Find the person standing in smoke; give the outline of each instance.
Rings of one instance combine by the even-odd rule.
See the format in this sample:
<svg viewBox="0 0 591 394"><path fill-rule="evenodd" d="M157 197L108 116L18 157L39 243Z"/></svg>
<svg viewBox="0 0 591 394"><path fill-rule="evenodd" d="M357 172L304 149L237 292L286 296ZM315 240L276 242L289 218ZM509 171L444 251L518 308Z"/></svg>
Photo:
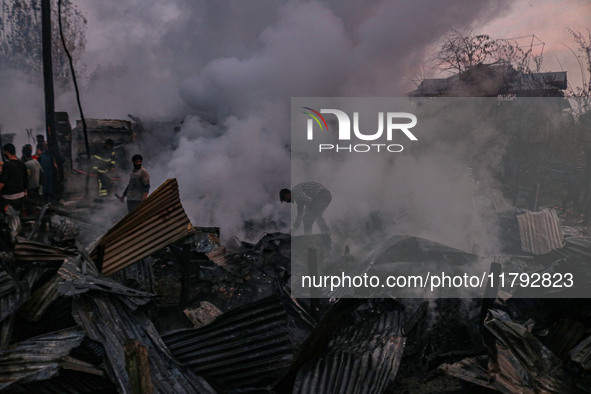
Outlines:
<svg viewBox="0 0 591 394"><path fill-rule="evenodd" d="M128 212L133 211L143 200L147 198L150 186L149 174L142 165L143 161L143 157L136 153L132 158L133 168L130 177L129 183L120 199L122 203L126 197L127 201Z"/></svg>
<svg viewBox="0 0 591 394"><path fill-rule="evenodd" d="M114 168L116 163L115 159L114 142L110 138L105 140L101 149L93 155L93 172L97 175L98 189L98 197L106 197L111 191L111 185L112 181L110 175Z"/></svg>
<svg viewBox="0 0 591 394"><path fill-rule="evenodd" d="M38 160L42 168L42 175L40 179L41 189L44 203L50 203L58 206L60 198L59 186L57 182L57 166L52 158L46 142L44 146L37 146Z"/></svg>
<svg viewBox="0 0 591 394"><path fill-rule="evenodd" d="M28 197L34 200L40 200L40 181L43 170L40 163L32 157L32 146L29 144L25 144L22 149L22 155L21 159L25 164L27 168L28 174Z"/></svg>
<svg viewBox="0 0 591 394"><path fill-rule="evenodd" d="M324 212L332 200L332 196L329 190L320 183L310 181L301 183L294 186L292 190L284 189L280 190L280 201L289 203L294 202L297 204L297 215L294 224L294 230L297 230L303 221L305 234L311 234L314 222L316 222L322 233L329 234L329 229L323 216Z"/></svg>

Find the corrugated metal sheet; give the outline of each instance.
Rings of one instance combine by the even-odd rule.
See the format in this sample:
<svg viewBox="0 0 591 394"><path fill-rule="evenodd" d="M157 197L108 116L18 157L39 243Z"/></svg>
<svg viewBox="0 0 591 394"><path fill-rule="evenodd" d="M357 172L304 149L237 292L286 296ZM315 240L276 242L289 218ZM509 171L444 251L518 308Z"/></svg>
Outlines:
<svg viewBox="0 0 591 394"><path fill-rule="evenodd" d="M94 264L84 261L82 257L75 259L67 259L57 272L61 279L57 286L60 293L70 296L86 292L90 290L97 290L102 292L115 294L123 296L120 300L129 308L134 310L150 301L154 294L149 293L127 287L111 278L100 274L96 270Z"/></svg>
<svg viewBox="0 0 591 394"><path fill-rule="evenodd" d="M111 378L117 385L120 392L131 393L131 386L125 367L124 343L131 339L137 339L148 351L150 373L155 392L162 393L211 393L215 392L205 380L186 369L176 364L152 323L143 312L130 310L120 301L121 296L107 295L94 292L91 296L84 294L74 299L73 306L73 314L75 319L84 329L86 333L90 338L103 344L105 348L105 354L108 359L108 372Z"/></svg>
<svg viewBox="0 0 591 394"><path fill-rule="evenodd" d="M329 342L327 353L316 361L306 364L299 370L293 391L295 393L382 393L393 380L398 370L406 342L406 338L402 336L403 321L401 312L395 311L345 328Z"/></svg>
<svg viewBox="0 0 591 394"><path fill-rule="evenodd" d="M582 260L587 260L591 259L591 237L571 237L566 239L564 247L556 250L557 254L563 257L575 257Z"/></svg>
<svg viewBox="0 0 591 394"><path fill-rule="evenodd" d="M178 188L178 183L176 179L168 179L132 212L127 215L108 231L94 246L91 252L92 259L97 259L99 246L104 246L104 254L102 268L102 274L110 275L161 249L166 246L194 234L195 230L189 220L181 204Z"/></svg>
<svg viewBox="0 0 591 394"><path fill-rule="evenodd" d="M153 262L152 257L147 257L117 272L113 275L113 279L121 283L146 292L155 293L155 280L152 266Z"/></svg>
<svg viewBox="0 0 591 394"><path fill-rule="evenodd" d="M591 370L591 337L588 337L582 341L570 351L569 355L572 361L579 363L586 371Z"/></svg>
<svg viewBox="0 0 591 394"><path fill-rule="evenodd" d="M116 386L105 377L81 372L62 369L58 375L50 379L17 386L20 391L15 390L16 393L55 394L79 394L90 393L113 394L118 393Z"/></svg>
<svg viewBox="0 0 591 394"><path fill-rule="evenodd" d="M11 346L7 349L0 352L0 390L6 389L13 384L29 382L48 379L53 376L58 372L60 365L60 359L64 356L68 355L72 349L80 344L84 336L84 332L78 328L71 328L33 338L23 341Z"/></svg>
<svg viewBox="0 0 591 394"><path fill-rule="evenodd" d="M588 393L591 388L591 380L586 372L574 369L568 364L561 360L537 339L533 333L525 326L514 322L507 318L505 313L491 310L489 316L485 322L484 327L498 339L496 343L497 361L499 369L497 376L498 381L505 386L506 392L521 392L529 388L532 392L565 393Z"/></svg>
<svg viewBox="0 0 591 394"><path fill-rule="evenodd" d="M23 306L19 309L19 315L28 320L33 321L38 321L54 301L60 296L57 287L57 283L59 279L56 274L52 278L35 291Z"/></svg>
<svg viewBox="0 0 591 394"><path fill-rule="evenodd" d="M535 254L546 254L556 248L561 248L564 244L564 238L560 229L560 225L558 217L556 213L553 209L543 209L538 212L530 212L517 216L519 227L521 242L521 247L523 251Z"/></svg>
<svg viewBox="0 0 591 394"><path fill-rule="evenodd" d="M0 322L9 316L21 305L27 300L30 295L30 287L26 281L18 281L10 263L5 261L0 261Z"/></svg>
<svg viewBox="0 0 591 394"><path fill-rule="evenodd" d="M67 257L76 255L77 251L75 248L68 249L64 248L61 248L33 241L29 241L22 238L16 238L14 253L18 261L62 261Z"/></svg>
<svg viewBox="0 0 591 394"><path fill-rule="evenodd" d="M282 377L290 367L295 351L288 328L288 315L279 298L273 296L241 308L227 312L209 325L201 328L181 330L164 335L163 339L174 356L197 373L226 390L250 387L263 387Z"/></svg>
<svg viewBox="0 0 591 394"><path fill-rule="evenodd" d="M59 275L64 279L59 288L69 294L76 294L72 302L72 315L77 323L83 328L89 338L102 344L105 350L107 372L113 382L117 385L119 392L131 393L131 383L126 371L124 345L129 339L135 339L148 349L150 374L156 392L170 393L208 393L213 391L206 381L192 372L179 366L173 359L153 324L138 306L147 303L149 294L133 289L128 288L96 272L95 266L81 259L68 259L59 270Z"/></svg>
<svg viewBox="0 0 591 394"><path fill-rule="evenodd" d="M438 368L440 371L460 379L492 390L496 390L500 392L506 393L505 385L501 384L503 377L492 379L487 370L488 359L485 355L478 357L474 357L466 358L455 363L449 364L441 364ZM524 389L523 394L528 393Z"/></svg>

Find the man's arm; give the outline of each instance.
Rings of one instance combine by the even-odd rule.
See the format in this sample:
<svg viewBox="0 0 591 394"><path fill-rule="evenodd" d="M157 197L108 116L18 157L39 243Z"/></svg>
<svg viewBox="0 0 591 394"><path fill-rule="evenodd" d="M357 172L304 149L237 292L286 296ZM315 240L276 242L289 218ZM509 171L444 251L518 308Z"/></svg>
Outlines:
<svg viewBox="0 0 591 394"><path fill-rule="evenodd" d="M127 195L127 194L129 187L129 183L128 185L121 196L119 198L121 202L123 202Z"/></svg>
<svg viewBox="0 0 591 394"><path fill-rule="evenodd" d="M148 197L149 187L150 189L150 183L149 174L148 172L144 170L142 176L143 192L142 201Z"/></svg>

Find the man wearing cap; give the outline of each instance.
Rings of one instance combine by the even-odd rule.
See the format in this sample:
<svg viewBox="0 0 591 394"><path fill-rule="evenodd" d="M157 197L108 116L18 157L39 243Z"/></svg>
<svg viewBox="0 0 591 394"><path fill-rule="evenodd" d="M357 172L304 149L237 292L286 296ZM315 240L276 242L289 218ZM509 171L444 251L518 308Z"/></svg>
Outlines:
<svg viewBox="0 0 591 394"><path fill-rule="evenodd" d="M329 229L323 216L325 210L331 202L332 198L330 191L321 184L316 182L304 182L294 186L292 190L284 189L280 190L280 201L289 203L294 202L297 204L297 214L294 225L294 229L297 230L303 221L305 234L310 234L315 221L323 234L329 234Z"/></svg>
<svg viewBox="0 0 591 394"><path fill-rule="evenodd" d="M114 168L116 163L115 159L114 142L111 138L105 140L101 150L94 154L93 159L94 159L93 172L97 175L98 189L98 197L105 197L110 193L111 185L111 178L109 174Z"/></svg>
<svg viewBox="0 0 591 394"><path fill-rule="evenodd" d="M0 192L2 196L0 203L1 212L6 212L8 204L13 207L15 211L20 212L23 206L24 199L27 195L28 181L28 176L27 169L24 163L17 158L15 146L11 143L7 143L2 148L4 154L7 159L2 166L2 171L0 175Z"/></svg>
<svg viewBox="0 0 591 394"><path fill-rule="evenodd" d="M121 202L127 197L127 202L128 212L133 211L143 200L147 198L150 186L149 175L147 171L142 165L143 161L143 157L139 154L135 154L132 158L133 168L130 177L129 183L123 194L120 198Z"/></svg>

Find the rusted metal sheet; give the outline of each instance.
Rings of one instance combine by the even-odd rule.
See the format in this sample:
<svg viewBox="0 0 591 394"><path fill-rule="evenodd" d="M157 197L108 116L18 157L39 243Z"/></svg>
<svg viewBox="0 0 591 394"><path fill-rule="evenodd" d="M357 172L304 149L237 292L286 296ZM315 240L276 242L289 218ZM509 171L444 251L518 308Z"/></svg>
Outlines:
<svg viewBox="0 0 591 394"><path fill-rule="evenodd" d="M396 376L407 339L402 334L403 323L402 314L397 311L393 311L372 319L365 320L357 324L346 327L339 332L328 344L326 353L318 359L306 364L299 370L293 391L295 393L336 393L341 392L364 393L377 393L384 392Z"/></svg>
<svg viewBox="0 0 591 394"><path fill-rule="evenodd" d="M62 248L49 245L38 242L26 240L22 238L16 238L14 253L18 261L57 261L62 262L67 256L75 256L78 251L74 248Z"/></svg>
<svg viewBox="0 0 591 394"><path fill-rule="evenodd" d="M578 345L573 348L569 353L570 358L575 362L580 364L585 371L591 371L591 336L581 341Z"/></svg>
<svg viewBox="0 0 591 394"><path fill-rule="evenodd" d="M199 328L207 325L215 321L215 319L223 314L223 312L213 304L207 301L202 301L198 308L191 309L187 308L183 312L187 317L193 324L195 328Z"/></svg>
<svg viewBox="0 0 591 394"><path fill-rule="evenodd" d="M561 360L537 339L527 327L509 320L504 314L491 310L491 314L485 323L485 328L495 336L497 340L498 367L499 371L497 375L505 386L507 392L518 392L524 389L529 388L536 392L587 392L591 389L589 377L584 373L577 372Z"/></svg>
<svg viewBox="0 0 591 394"><path fill-rule="evenodd" d="M521 242L521 247L523 251L535 254L546 254L556 248L560 248L564 246L564 238L560 229L560 225L558 217L556 213L553 209L543 209L538 212L530 212L517 216L519 227Z"/></svg>
<svg viewBox="0 0 591 394"><path fill-rule="evenodd" d="M19 313L22 317L30 321L38 321L52 304L59 296L57 285L59 279L57 275L55 275L34 292L24 305L20 308Z"/></svg>
<svg viewBox="0 0 591 394"><path fill-rule="evenodd" d="M490 310L490 314L485 322L484 326L494 337L493 347L489 351L489 358L484 357L468 358L453 364L443 364L438 368L451 375L470 382L506 393L526 393L591 392L591 380L587 372L573 366L574 364L565 361L568 357L561 358L555 351L563 352L563 346L557 347L553 350L545 346L531 331L531 327L513 322L507 314L498 310ZM573 325L568 323L556 331L556 341L561 335L565 335L564 340L568 340L568 336L573 333ZM581 346L574 347L569 356L573 359L575 354L583 356L579 351L583 349L585 341L581 341Z"/></svg>
<svg viewBox="0 0 591 394"><path fill-rule="evenodd" d="M0 352L0 390L3 390L16 383L25 383L35 381L48 379L58 373L62 357L67 356L71 350L80 344L84 336L84 332L78 328L72 328L40 336L26 340L10 346L9 348Z"/></svg>
<svg viewBox="0 0 591 394"><path fill-rule="evenodd" d="M557 258L560 257L575 258L579 260L585 261L589 261L591 258L591 237L571 237L566 239L564 247L553 252L553 256Z"/></svg>
<svg viewBox="0 0 591 394"><path fill-rule="evenodd" d="M20 306L27 300L30 295L30 287L26 281L18 281L10 263L5 261L0 261L0 322L1 322L12 314Z"/></svg>
<svg viewBox="0 0 591 394"><path fill-rule="evenodd" d="M205 327L175 331L163 336L164 341L174 356L194 371L228 391L241 388L253 387L263 388L282 376L289 368L295 352L288 326L289 320L285 309L278 297L273 296L240 308L227 312Z"/></svg>
<svg viewBox="0 0 591 394"><path fill-rule="evenodd" d="M93 245L91 256L96 261L99 247L104 247L104 254L102 264L102 274L110 275L144 258L170 244L195 234L195 230L187 216L181 204L178 188L178 183L176 179L168 179L133 211L124 217Z"/></svg>
<svg viewBox="0 0 591 394"><path fill-rule="evenodd" d="M205 380L175 363L151 321L139 310L134 311L127 308L118 296L95 293L90 296L83 294L73 301L73 314L75 319L84 329L90 338L103 344L105 348L105 354L108 359L108 372L111 378L119 388L120 392L131 392L131 385L125 367L124 343L130 339L136 339L148 349L151 379L154 384L155 392L202 393L211 393L215 392Z"/></svg>
<svg viewBox="0 0 591 394"><path fill-rule="evenodd" d="M437 368L449 375L450 375L462 380L493 390L506 393L505 386L501 384L498 379L491 379L487 369L488 359L485 355L480 357L474 357L466 358L455 363L449 364L442 364ZM531 391L525 391L524 389L523 393L531 393Z"/></svg>
<svg viewBox="0 0 591 394"><path fill-rule="evenodd" d="M59 270L59 276L64 280L60 284L60 290L69 295L74 295L72 303L72 315L79 326L83 328L89 338L102 344L105 349L107 372L112 381L117 385L120 392L132 393L130 379L126 371L124 345L129 339L135 339L148 349L151 379L154 384L154 392L210 393L214 391L204 379L178 365L172 358L153 324L138 306L145 305L149 300L149 294L123 286L112 279L98 273L94 265L82 258L68 259Z"/></svg>
<svg viewBox="0 0 591 394"><path fill-rule="evenodd" d="M60 280L57 286L60 293L69 296L88 292L94 290L125 296L121 298L122 302L131 310L135 310L140 306L147 304L155 294L145 292L127 287L111 278L100 274L96 271L96 267L90 262L85 261L81 256L76 259L67 259L58 271Z"/></svg>
<svg viewBox="0 0 591 394"><path fill-rule="evenodd" d="M38 381L26 384L18 385L19 390L14 392L21 393L50 394L59 394L66 393L71 394L94 393L105 393L103 394L118 393L115 385L105 376L100 376L95 374L82 372L74 370L66 369L62 363L62 368L58 375L48 380Z"/></svg>
<svg viewBox="0 0 591 394"><path fill-rule="evenodd" d="M153 262L152 257L147 257L115 273L112 278L118 282L125 284L132 284L134 288L151 293L154 293L156 288L154 275L152 266Z"/></svg>
<svg viewBox="0 0 591 394"><path fill-rule="evenodd" d="M101 141L101 142L107 138L111 138L118 143L126 143L133 142L134 139L132 123L126 120L110 119L85 119L87 131L91 140L95 141ZM83 126L81 121L77 119L76 126L76 132L81 133Z"/></svg>

